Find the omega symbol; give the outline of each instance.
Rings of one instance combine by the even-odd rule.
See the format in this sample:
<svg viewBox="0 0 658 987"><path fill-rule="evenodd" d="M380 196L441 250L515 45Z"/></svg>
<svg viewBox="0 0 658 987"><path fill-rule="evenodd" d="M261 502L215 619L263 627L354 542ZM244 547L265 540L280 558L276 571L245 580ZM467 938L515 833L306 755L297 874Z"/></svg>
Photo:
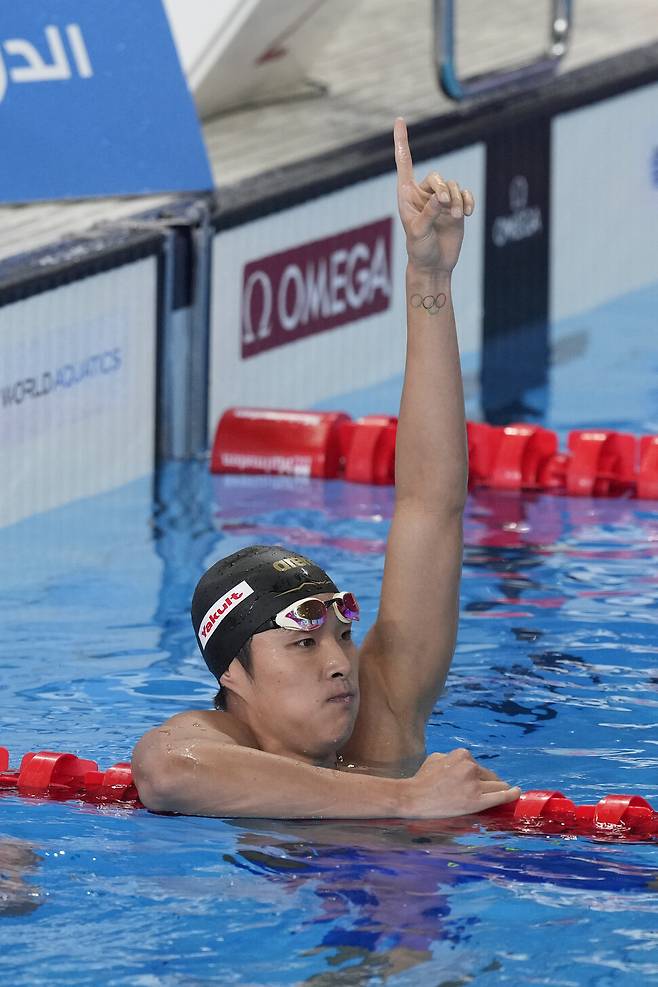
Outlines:
<svg viewBox="0 0 658 987"><path fill-rule="evenodd" d="M509 198L510 208L513 213L526 207L528 202L528 182L525 176L519 175L512 178L509 188Z"/></svg>

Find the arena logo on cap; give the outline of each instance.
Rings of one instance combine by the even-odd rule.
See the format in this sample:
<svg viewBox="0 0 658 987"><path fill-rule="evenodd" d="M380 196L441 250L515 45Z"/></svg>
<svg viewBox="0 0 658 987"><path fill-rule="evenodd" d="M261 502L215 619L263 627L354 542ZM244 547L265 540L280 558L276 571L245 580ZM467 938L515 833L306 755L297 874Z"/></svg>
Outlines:
<svg viewBox="0 0 658 987"><path fill-rule="evenodd" d="M242 299L242 357L247 358L263 351L385 311L390 307L392 294L391 272L392 220L388 218L251 262L244 267Z"/></svg>
<svg viewBox="0 0 658 987"><path fill-rule="evenodd" d="M274 562L272 567L281 572L290 570L291 569L308 565L309 561L303 557L295 556L290 556Z"/></svg>
<svg viewBox="0 0 658 987"><path fill-rule="evenodd" d="M209 609L201 622L199 630L199 638L203 651L210 638L223 619L245 599L255 591L245 580L218 599Z"/></svg>

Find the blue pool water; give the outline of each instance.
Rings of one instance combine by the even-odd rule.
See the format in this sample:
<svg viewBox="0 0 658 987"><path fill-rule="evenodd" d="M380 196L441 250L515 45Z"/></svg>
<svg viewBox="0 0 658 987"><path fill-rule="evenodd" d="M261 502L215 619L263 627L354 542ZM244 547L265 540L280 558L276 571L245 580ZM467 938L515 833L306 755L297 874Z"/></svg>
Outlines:
<svg viewBox="0 0 658 987"><path fill-rule="evenodd" d="M515 834L473 826L447 833L428 826L351 822L231 821L150 815L147 811L23 799L7 794L0 797L0 967L5 984L170 987L181 985L506 984L611 985L658 982L658 851L655 845ZM126 758L140 734L179 710L210 705L214 688L194 643L187 608L196 579L207 563L250 542L281 542L307 552L358 594L364 608L361 635L375 614L393 497L390 489L282 478L210 478L204 464L169 465L159 476L0 530L2 716L0 740L16 758L28 749L68 750L94 758L104 767ZM658 805L658 533L657 502L498 493L478 489L467 503L460 636L447 688L428 725L428 750L443 751L465 745L507 779L527 788L557 787L578 802L591 802L612 791L640 793ZM573 325L555 328L554 341L582 333L549 374L545 421L564 435L569 428L606 422L638 433L658 430L656 329L657 293L654 289L625 300L635 335L618 333L620 310L610 306ZM367 410L390 410L373 402Z"/></svg>

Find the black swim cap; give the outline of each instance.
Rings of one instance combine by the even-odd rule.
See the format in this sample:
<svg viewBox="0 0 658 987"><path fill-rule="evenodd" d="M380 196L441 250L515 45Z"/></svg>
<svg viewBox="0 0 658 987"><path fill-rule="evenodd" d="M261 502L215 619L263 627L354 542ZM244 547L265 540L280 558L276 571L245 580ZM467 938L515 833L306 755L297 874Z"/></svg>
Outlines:
<svg viewBox="0 0 658 987"><path fill-rule="evenodd" d="M191 606L192 621L200 649L208 667L218 681L243 646L260 627L290 603L321 593L338 592L337 587L324 570L306 558L280 546L251 546L222 559L209 568L197 584Z"/></svg>

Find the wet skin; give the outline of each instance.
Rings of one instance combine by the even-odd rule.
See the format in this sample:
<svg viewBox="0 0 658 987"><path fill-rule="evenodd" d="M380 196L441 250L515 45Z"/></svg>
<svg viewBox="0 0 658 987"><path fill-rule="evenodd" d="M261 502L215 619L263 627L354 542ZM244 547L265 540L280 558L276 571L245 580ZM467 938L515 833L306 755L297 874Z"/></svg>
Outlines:
<svg viewBox="0 0 658 987"><path fill-rule="evenodd" d="M325 623L316 632L294 631L279 628L254 635L251 646L252 666L250 675L235 661L221 679L221 685L231 690L231 709L250 730L257 746L262 750L323 766L336 767L336 754L351 736L359 709L359 666L358 651L352 639L351 624L346 624L330 609ZM321 600L330 600L334 594L317 594Z"/></svg>

